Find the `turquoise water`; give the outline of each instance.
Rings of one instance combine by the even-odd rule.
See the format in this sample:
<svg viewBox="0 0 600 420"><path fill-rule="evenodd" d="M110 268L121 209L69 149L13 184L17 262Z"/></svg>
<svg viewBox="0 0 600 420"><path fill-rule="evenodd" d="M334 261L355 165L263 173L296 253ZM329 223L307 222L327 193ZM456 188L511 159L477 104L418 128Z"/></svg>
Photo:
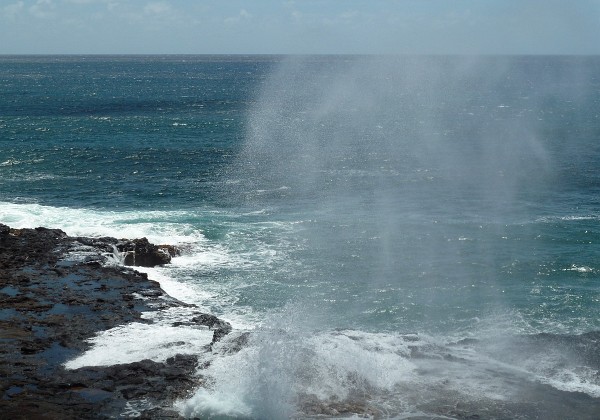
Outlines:
<svg viewBox="0 0 600 420"><path fill-rule="evenodd" d="M391 417L435 411L450 398L491 407L491 402L517 400L512 382L530 391L540 383L568 393L579 391L599 401L598 360L585 356L597 349L600 326L599 250L600 60L594 57L436 57L106 56L16 57L0 56L0 222L16 227L57 226L72 235L146 236L154 242L179 244L186 252L170 266L149 271L169 293L229 320L238 332L253 331L255 340L238 355L212 354L209 372L215 383L179 406L183 414L265 418L307 414L300 401L308 395L327 402L356 398ZM410 356L410 343L416 343L429 357ZM467 360L459 368L446 355ZM550 345L530 344L549 335ZM564 337L581 344L563 347Z"/></svg>

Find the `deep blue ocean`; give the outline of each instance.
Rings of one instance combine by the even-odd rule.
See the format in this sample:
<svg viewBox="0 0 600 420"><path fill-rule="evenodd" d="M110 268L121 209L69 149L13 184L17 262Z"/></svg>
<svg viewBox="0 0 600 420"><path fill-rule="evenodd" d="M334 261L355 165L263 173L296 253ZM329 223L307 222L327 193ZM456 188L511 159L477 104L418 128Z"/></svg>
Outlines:
<svg viewBox="0 0 600 420"><path fill-rule="evenodd" d="M177 352L199 353L211 365L202 371L208 385L176 405L183 415L220 418L285 418L370 416L376 418L464 418L463 411L485 418L593 418L600 408L600 57L221 56L0 56L0 222L15 227L57 227L74 236L148 237L152 242L177 244L184 252L171 265L147 271L168 293L233 323L235 337L250 331L250 343L238 354L227 351L228 342L205 355L203 332L169 327L179 313L164 314L151 325L133 324L99 336L88 355L70 367L128 362L145 358L163 360ZM132 401L130 416L145 402ZM108 350L117 341L120 357Z"/></svg>

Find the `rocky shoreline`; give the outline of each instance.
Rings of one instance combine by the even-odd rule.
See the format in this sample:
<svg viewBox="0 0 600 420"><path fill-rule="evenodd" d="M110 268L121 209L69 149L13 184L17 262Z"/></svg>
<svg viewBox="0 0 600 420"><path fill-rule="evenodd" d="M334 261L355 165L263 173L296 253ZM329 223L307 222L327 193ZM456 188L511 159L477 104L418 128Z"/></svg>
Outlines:
<svg viewBox="0 0 600 420"><path fill-rule="evenodd" d="M178 251L175 247L153 245L145 239L121 240L114 238L93 238L71 237L59 229L16 229L0 224L0 414L1 418L22 419L42 418L49 419L113 418L122 416L144 418L180 418L179 414L170 408L176 399L184 397L203 381L197 373L197 355L179 354L162 362L146 360L121 365L85 367L69 370L62 365L90 348L89 339L101 331L132 322L153 322L142 317L142 312L161 311L176 307L189 308L189 319L174 323L173 327L182 326L213 330L212 344L230 332L231 326L217 317L194 310L193 306L170 297L147 275L120 264L151 266L168 263Z"/></svg>

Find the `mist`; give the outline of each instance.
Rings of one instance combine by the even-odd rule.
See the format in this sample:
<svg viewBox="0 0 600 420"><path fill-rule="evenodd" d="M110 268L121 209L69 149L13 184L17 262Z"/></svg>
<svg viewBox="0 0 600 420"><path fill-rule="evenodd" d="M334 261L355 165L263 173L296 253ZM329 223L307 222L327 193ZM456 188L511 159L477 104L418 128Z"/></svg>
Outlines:
<svg viewBox="0 0 600 420"><path fill-rule="evenodd" d="M538 334L522 287L540 275L540 221L565 185L562 177L577 155L553 137L556 126L569 127L585 100L588 74L576 72L578 63L560 63L558 70L536 57L388 57L313 56L285 58L270 76L248 116L245 143L228 175L232 192L241 207L294 226L285 242L286 267L266 276L289 294L278 310L270 311L250 340L254 352L232 358L238 369L252 367L251 382L260 388L259 394L246 388L244 406L252 415L277 417L347 411L383 416L427 406L427 410L456 400L485 407L526 394L546 396L522 370L553 376L555 359L538 372L519 351L539 354L539 347L523 338L522 350L510 348L516 334ZM214 392L228 396L231 382ZM576 360L565 353L564 360Z"/></svg>
<svg viewBox="0 0 600 420"><path fill-rule="evenodd" d="M552 177L551 158L542 139L537 117L536 81L515 77L515 58L433 57L293 57L285 60L271 77L249 118L247 142L239 159L243 174L242 191L249 205L302 208L315 223L304 231L308 252L326 254L340 271L328 274L343 284L360 283L362 296L385 286L408 287L417 291L412 305L445 298L445 293L435 287L445 283L467 286L480 281L493 282L494 270L511 262L515 250L489 238L506 234L504 225L525 222L531 217L537 197L542 199ZM488 290L493 303L500 299L499 292ZM361 312L361 299L354 299L354 310ZM456 298L468 300L474 296L464 295ZM457 228L459 220L469 222Z"/></svg>

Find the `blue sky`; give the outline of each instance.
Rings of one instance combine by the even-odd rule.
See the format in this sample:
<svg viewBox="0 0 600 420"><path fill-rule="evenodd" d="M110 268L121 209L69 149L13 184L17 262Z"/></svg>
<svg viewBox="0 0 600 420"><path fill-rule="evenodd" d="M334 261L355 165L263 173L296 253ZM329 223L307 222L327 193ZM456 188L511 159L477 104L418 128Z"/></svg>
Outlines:
<svg viewBox="0 0 600 420"><path fill-rule="evenodd" d="M600 54L600 0L308 0L285 1L271 0L0 0L0 54L30 53L39 54L98 54L227 53L326 54L331 53L376 54Z"/></svg>

